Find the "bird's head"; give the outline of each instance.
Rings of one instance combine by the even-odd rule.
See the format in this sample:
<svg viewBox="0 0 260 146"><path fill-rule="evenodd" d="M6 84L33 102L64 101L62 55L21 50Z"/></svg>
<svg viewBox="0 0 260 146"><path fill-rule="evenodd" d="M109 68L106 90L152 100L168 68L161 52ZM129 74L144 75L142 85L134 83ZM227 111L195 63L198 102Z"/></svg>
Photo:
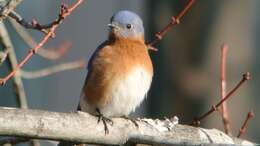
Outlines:
<svg viewBox="0 0 260 146"><path fill-rule="evenodd" d="M142 19L136 14L133 12L125 10L115 13L111 18L110 22L111 23L107 25L110 27L110 35L112 35L117 38L127 38L134 39L143 38L144 36L144 31Z"/></svg>

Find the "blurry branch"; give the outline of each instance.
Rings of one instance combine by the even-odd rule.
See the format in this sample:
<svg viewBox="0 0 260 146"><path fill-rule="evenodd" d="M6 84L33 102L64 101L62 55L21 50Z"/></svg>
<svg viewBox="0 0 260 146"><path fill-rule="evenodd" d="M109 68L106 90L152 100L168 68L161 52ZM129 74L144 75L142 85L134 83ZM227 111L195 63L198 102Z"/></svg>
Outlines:
<svg viewBox="0 0 260 146"><path fill-rule="evenodd" d="M64 5L61 6L60 14L59 15L59 19L49 24L52 24L50 25L41 25L35 22L34 22L33 26L35 26L35 28L40 28L46 30L46 28L48 28L48 32L44 37L35 47L31 49L24 59L14 68L13 69L9 74L2 79L0 80L0 84L3 85L7 82L6 81L13 77L20 68L29 60L30 60L33 55L48 41L50 37L54 36L55 31L56 29L62 21L63 20L69 15L70 15L72 11L80 5L83 1L84 0L76 0L76 1L71 7L67 7Z"/></svg>
<svg viewBox="0 0 260 146"><path fill-rule="evenodd" d="M68 50L70 46L70 43L68 42L64 42L62 45L56 48L48 48L48 49L41 47L42 48L38 50L37 54L47 59L54 60L58 59L63 56L65 55ZM9 20L16 31L19 35L30 48L34 48L37 44L36 42L30 34L26 31L24 27L23 27L19 24L13 19L9 18L8 20Z"/></svg>
<svg viewBox="0 0 260 146"><path fill-rule="evenodd" d="M121 145L127 142L156 145L160 144L169 145L183 145L216 144L225 144L248 145L254 145L254 143L244 140L231 137L220 131L215 129L206 129L177 124L177 119L173 120L165 119L167 120L139 119L138 123L139 127L138 129L131 121L121 118L113 118L114 124L109 127L110 134L105 135L104 132L103 125L97 123L97 117L91 115L87 113L77 112L79 113L62 113L34 110L28 110L4 108L0 108L0 135L5 136L15 136L23 138L30 138L45 139L61 141L67 141L81 143L112 145Z"/></svg>
<svg viewBox="0 0 260 146"><path fill-rule="evenodd" d="M226 64L227 56L228 46L226 44L223 44L222 48L221 46L221 55L220 72L220 79L221 99L224 99L226 95ZM221 104L222 112L222 118L224 126L225 132L226 134L230 135L231 133L231 128L229 118L227 106L227 103L225 102L223 102L222 106Z"/></svg>
<svg viewBox="0 0 260 146"><path fill-rule="evenodd" d="M194 118L194 119L191 124L192 125L198 126L200 124L201 120L205 119L208 116L214 112L218 110L219 106L220 106L235 93L243 83L251 78L250 75L250 73L248 72L244 74L243 75L243 76L241 80L230 92L215 105L212 106L210 110L201 116L199 117Z"/></svg>
<svg viewBox="0 0 260 146"><path fill-rule="evenodd" d="M166 33L170 31L175 25L179 24L181 19L187 12L191 7L195 1L196 0L189 0L185 7L184 8L176 17L174 16L171 17L171 21L160 31L155 34L155 38L151 41L147 43L147 45L150 50L157 51L157 49L153 47L153 45L160 41Z"/></svg>
<svg viewBox="0 0 260 146"><path fill-rule="evenodd" d="M240 135L243 135L245 132L248 126L248 123L250 119L254 117L254 115L253 111L249 111L251 112L248 112L247 116L242 126L239 131L238 135L237 136L238 138L242 136Z"/></svg>
<svg viewBox="0 0 260 146"><path fill-rule="evenodd" d="M0 8L0 21L1 21L8 16L10 12L14 10L22 1L23 0L1 0L0 3L1 1L0 5L1 3Z"/></svg>
<svg viewBox="0 0 260 146"><path fill-rule="evenodd" d="M6 28L3 22L1 20L0 23L0 35L1 41L3 44L8 53L8 59L10 63L11 69L15 69L18 63L16 57L16 55L13 44L12 43ZM16 95L17 93L19 107L25 109L29 108L28 107L28 104L24 88L22 80L20 74L15 74L14 77L14 87ZM34 141L30 141L32 146L34 146L38 145L38 141L32 140Z"/></svg>
<svg viewBox="0 0 260 146"><path fill-rule="evenodd" d="M12 43L8 33L4 24L1 20L0 22L0 37L2 42L4 46L8 52L8 59L10 62L11 69L14 69L17 65L18 64L17 62L16 55L13 44ZM19 74L15 74L14 77L14 84L16 91L17 97L18 95L19 103L21 108L28 108L27 102L27 98L26 97L24 87L21 78Z"/></svg>
<svg viewBox="0 0 260 146"><path fill-rule="evenodd" d="M21 76L22 77L28 79L32 79L36 78L43 77L60 72L64 71L71 70L79 68L83 68L85 65L85 61L82 59L78 60L73 62L65 63L57 65L43 69L42 69L35 71L26 71L21 69L20 71L19 69L19 72Z"/></svg>

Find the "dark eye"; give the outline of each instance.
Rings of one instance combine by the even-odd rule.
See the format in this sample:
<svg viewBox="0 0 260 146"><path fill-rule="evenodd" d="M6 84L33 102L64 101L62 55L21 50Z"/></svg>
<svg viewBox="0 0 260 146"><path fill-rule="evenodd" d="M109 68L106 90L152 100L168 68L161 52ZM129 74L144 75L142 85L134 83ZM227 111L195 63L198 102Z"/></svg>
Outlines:
<svg viewBox="0 0 260 146"><path fill-rule="evenodd" d="M128 24L126 25L127 29L131 29L132 27L132 25L130 24Z"/></svg>

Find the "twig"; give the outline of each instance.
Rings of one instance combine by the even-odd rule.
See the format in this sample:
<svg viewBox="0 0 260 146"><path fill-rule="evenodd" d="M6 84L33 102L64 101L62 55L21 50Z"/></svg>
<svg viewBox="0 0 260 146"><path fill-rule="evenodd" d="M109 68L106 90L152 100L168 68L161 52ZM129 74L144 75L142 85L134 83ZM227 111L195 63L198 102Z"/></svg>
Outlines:
<svg viewBox="0 0 260 146"><path fill-rule="evenodd" d="M242 126L239 131L238 135L237 136L238 138L242 136L240 135L243 135L245 132L248 126L248 123L250 119L254 117L254 115L253 111L249 111L251 112L248 112L247 116Z"/></svg>
<svg viewBox="0 0 260 146"><path fill-rule="evenodd" d="M38 51L38 49L42 47L54 33L54 32L59 25L58 24L54 24L50 29L50 30L40 42L39 44L30 50L26 57L14 68L12 72L10 72L7 76L0 80L0 84L3 85L5 84L7 80L8 80L15 75L18 70L30 59L33 55L34 54ZM77 2L75 2L69 9L68 7L66 11L64 11L62 10L60 15L62 15L61 17L64 19L66 17L78 6L84 1L82 0L77 0ZM63 9L64 9L63 5L62 8Z"/></svg>
<svg viewBox="0 0 260 146"><path fill-rule="evenodd" d="M12 43L8 33L5 26L1 20L0 23L0 36L3 44L6 49L9 53L8 54L8 60L10 61L10 65L13 70L16 68L17 64L16 54ZM28 107L27 103L27 99L25 93L23 84L21 78L19 74L15 74L14 77L14 83L16 91L17 97L18 95L18 100L21 108L26 108Z"/></svg>
<svg viewBox="0 0 260 146"><path fill-rule="evenodd" d="M254 143L232 137L231 137L220 131L215 129L204 129L185 125L181 125L169 120L149 119L139 119L138 123L139 127L137 129L132 122L123 118L113 118L114 125L109 127L109 134L105 135L104 132L103 124L97 123L97 117L84 112L72 113L63 113L35 110L4 109L0 107L0 135L7 136L15 136L31 138L68 141L82 143L88 143L98 145L121 145L127 142L131 142L143 144L158 145L209 145L226 144L235 145L254 144Z"/></svg>
<svg viewBox="0 0 260 146"><path fill-rule="evenodd" d="M178 15L178 16L174 17L176 16L171 17L171 21L160 31L155 34L155 38L151 41L147 43L148 48L150 48L150 50L158 51L157 50L157 49L153 47L152 46L163 38L163 36L173 28L173 26L174 26L180 23L181 18L184 16L191 7L195 1L196 0L189 0L187 4L184 8Z"/></svg>
<svg viewBox="0 0 260 146"><path fill-rule="evenodd" d="M38 50L37 54L47 59L54 60L58 59L66 54L68 50L70 47L70 43L68 42L63 42L62 45L56 48L49 48L47 49L43 47L40 47L42 48ZM19 24L13 19L9 18L8 20L9 20L16 31L19 35L30 48L34 48L37 44L36 42L30 34L26 31L24 27L23 27Z"/></svg>
<svg viewBox="0 0 260 146"><path fill-rule="evenodd" d="M9 1L5 6L1 6L0 11L0 21L1 21L8 16L8 14L16 8L22 1L23 0L9 0Z"/></svg>
<svg viewBox="0 0 260 146"><path fill-rule="evenodd" d="M221 48L221 57L220 74L221 74L220 78L221 94L221 99L224 99L226 95L226 63L228 47L226 44L222 44L224 45ZM231 128L229 118L227 106L227 103L225 102L223 102L222 106L221 104L222 112L222 118L224 126L225 132L226 133L230 135L231 133Z"/></svg>
<svg viewBox="0 0 260 146"><path fill-rule="evenodd" d="M58 65L57 65L43 69L35 71L31 71L19 70L19 72L23 78L28 79L33 79L41 77L44 77L49 75L54 74L58 72L69 70L72 70L78 68L83 68L85 65L85 63L83 59L82 59L72 62L62 64Z"/></svg>
<svg viewBox="0 0 260 146"><path fill-rule="evenodd" d="M243 76L241 80L228 94L215 105L212 106L210 110L201 116L196 118L195 117L191 124L192 125L196 125L196 126L200 124L200 121L207 117L208 116L215 111L217 111L218 107L224 103L222 102L224 102L233 95L234 92L238 90L239 86L240 88L243 83L251 78L250 75L250 73L248 72L244 74L243 75Z"/></svg>
<svg viewBox="0 0 260 146"><path fill-rule="evenodd" d="M25 20L19 15L16 15L18 14L14 11L11 11L8 16L9 16L15 20L21 25L28 29L33 29L38 30L45 33L46 34L48 33L53 26L58 25L61 23L69 12L68 6L66 4L62 4L60 10L60 12L57 19L52 22L48 24L44 24L44 25L39 23L34 19L30 22L28 22Z"/></svg>

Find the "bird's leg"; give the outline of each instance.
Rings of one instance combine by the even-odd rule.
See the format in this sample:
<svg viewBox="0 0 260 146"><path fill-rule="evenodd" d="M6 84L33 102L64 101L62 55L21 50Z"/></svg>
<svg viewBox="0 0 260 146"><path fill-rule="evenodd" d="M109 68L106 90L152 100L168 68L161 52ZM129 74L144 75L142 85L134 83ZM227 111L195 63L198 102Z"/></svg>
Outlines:
<svg viewBox="0 0 260 146"><path fill-rule="evenodd" d="M103 116L103 115L97 107L96 109L97 115L96 115L98 118L98 124L101 120L102 121L104 126L105 134L109 134L109 130L107 124L107 123L111 125L112 126L113 125L113 121L112 120L108 118Z"/></svg>
<svg viewBox="0 0 260 146"><path fill-rule="evenodd" d="M138 129L139 126L136 120L137 119L133 119L128 117L124 115L124 116L121 117L127 120L130 120Z"/></svg>

